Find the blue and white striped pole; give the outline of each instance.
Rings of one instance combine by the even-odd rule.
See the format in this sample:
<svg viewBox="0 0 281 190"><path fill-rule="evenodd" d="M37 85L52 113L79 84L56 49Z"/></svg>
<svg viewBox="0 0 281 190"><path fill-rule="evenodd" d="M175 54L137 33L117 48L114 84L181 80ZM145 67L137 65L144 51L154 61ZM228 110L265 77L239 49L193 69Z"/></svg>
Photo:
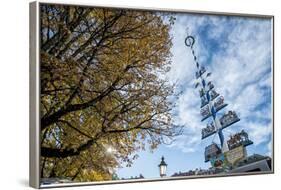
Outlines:
<svg viewBox="0 0 281 190"><path fill-rule="evenodd" d="M194 51L193 46L195 42L195 40L193 36L187 36L185 40L185 45L188 47L190 47L194 58L194 62L196 63L197 73L199 73L199 76L202 87L204 93L204 97L206 95L208 103L209 109L210 114L211 112L213 122L216 130L218 134L220 141L222 151L224 152L228 151L228 147L225 141L224 140L224 136L222 130L222 128L220 122L216 116L216 112L215 108L213 104L213 99L212 101L209 94L209 90L206 89L206 82L202 75L201 73L200 75L200 65L197 60L197 58Z"/></svg>

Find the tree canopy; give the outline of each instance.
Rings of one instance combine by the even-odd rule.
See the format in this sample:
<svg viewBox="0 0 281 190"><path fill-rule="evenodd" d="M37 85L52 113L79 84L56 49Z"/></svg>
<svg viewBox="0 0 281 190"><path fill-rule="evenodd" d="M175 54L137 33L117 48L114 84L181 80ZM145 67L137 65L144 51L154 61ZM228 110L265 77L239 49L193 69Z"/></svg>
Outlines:
<svg viewBox="0 0 281 190"><path fill-rule="evenodd" d="M41 32L40 51L40 63L41 95L40 99L41 121L41 177L66 177L76 181L91 181L112 179L112 174L115 168L119 167L124 163L131 165L133 160L137 158L136 151L145 149L147 143L152 151L160 144L181 133L181 127L173 125L171 114L173 104L169 97L174 96L174 87L163 76L169 71L171 54L170 49L172 44L169 32L171 25L160 13L130 10L96 8L41 4L40 11Z"/></svg>

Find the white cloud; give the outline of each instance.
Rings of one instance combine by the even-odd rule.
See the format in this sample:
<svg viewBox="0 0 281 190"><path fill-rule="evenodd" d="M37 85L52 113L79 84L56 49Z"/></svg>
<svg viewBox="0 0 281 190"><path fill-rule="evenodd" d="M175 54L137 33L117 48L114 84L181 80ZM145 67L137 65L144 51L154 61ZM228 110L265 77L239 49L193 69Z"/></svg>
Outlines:
<svg viewBox="0 0 281 190"><path fill-rule="evenodd" d="M273 157L272 146L272 141L269 141L267 145L267 147L268 151L266 155L271 157L272 158Z"/></svg>
<svg viewBox="0 0 281 190"><path fill-rule="evenodd" d="M261 124L257 122L255 123L249 122L248 124L247 122L247 127L249 134L249 135L253 140L254 138L254 145L256 145L256 146L267 141L270 136L270 135L272 131L272 127L271 123L268 125Z"/></svg>

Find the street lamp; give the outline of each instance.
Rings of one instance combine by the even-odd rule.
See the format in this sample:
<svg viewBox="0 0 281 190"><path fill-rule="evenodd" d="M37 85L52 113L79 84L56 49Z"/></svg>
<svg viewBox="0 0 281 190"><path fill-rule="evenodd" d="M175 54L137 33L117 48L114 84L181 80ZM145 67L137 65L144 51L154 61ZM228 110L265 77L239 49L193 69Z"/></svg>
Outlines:
<svg viewBox="0 0 281 190"><path fill-rule="evenodd" d="M164 160L164 156L162 156L160 164L157 166L159 166L160 174L161 178L162 177L166 176L166 173L167 165Z"/></svg>

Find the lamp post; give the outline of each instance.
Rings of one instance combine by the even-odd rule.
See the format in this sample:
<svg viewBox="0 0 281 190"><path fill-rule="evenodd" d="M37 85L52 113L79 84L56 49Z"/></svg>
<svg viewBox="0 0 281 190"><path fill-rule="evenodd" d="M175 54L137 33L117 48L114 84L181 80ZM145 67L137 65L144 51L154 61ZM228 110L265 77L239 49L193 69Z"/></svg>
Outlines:
<svg viewBox="0 0 281 190"><path fill-rule="evenodd" d="M160 164L159 163L158 167L159 165L160 177L162 177L166 176L166 172L167 166L166 162L164 160L164 156L162 156Z"/></svg>

